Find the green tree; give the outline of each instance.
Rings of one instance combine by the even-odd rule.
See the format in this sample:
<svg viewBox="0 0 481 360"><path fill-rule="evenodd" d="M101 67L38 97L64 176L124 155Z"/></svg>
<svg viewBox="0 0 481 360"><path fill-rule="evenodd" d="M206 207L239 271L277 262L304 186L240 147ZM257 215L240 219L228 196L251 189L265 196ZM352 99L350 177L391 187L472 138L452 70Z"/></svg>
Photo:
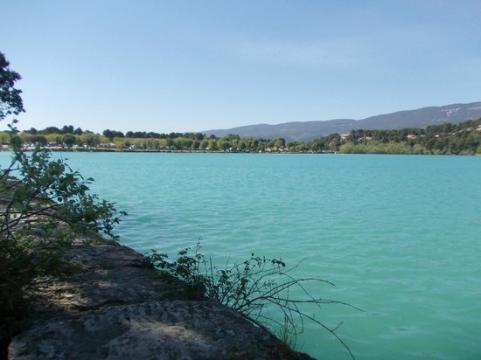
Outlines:
<svg viewBox="0 0 481 360"><path fill-rule="evenodd" d="M278 148L283 147L284 147L286 143L284 138L279 138L275 140L274 145L274 146Z"/></svg>
<svg viewBox="0 0 481 360"><path fill-rule="evenodd" d="M62 138L62 142L69 148L71 148L76 142L76 138L74 135L70 134L65 134Z"/></svg>
<svg viewBox="0 0 481 360"><path fill-rule="evenodd" d="M84 144L90 147L95 147L99 145L100 143L100 136L97 134L96 134L89 132L83 132L85 133L81 134L78 141L80 141Z"/></svg>
<svg viewBox="0 0 481 360"><path fill-rule="evenodd" d="M18 73L9 68L9 63L2 52L0 52L0 121L5 119L8 115L17 115L24 111L23 102L21 96L22 91L16 88L15 83L22 78Z"/></svg>
<svg viewBox="0 0 481 360"><path fill-rule="evenodd" d="M43 135L33 135L31 141L36 145L42 146L46 146L47 144L47 138Z"/></svg>
<svg viewBox="0 0 481 360"><path fill-rule="evenodd" d="M218 150L218 146L217 141L214 137L214 139L210 139L209 142L209 147L208 145L209 150L214 151Z"/></svg>

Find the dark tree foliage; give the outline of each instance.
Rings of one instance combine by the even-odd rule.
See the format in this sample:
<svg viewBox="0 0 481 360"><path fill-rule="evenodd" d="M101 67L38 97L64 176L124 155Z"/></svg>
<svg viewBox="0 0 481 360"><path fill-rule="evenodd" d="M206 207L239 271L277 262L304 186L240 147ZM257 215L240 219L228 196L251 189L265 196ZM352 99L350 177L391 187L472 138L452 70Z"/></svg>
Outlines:
<svg viewBox="0 0 481 360"><path fill-rule="evenodd" d="M116 137L124 138L124 134L122 132L118 131L116 131L107 129L103 131L103 135L109 139L110 140L111 140Z"/></svg>
<svg viewBox="0 0 481 360"><path fill-rule="evenodd" d="M51 133L58 134L62 134L62 130L56 127L52 126L39 131L42 134L53 134Z"/></svg>
<svg viewBox="0 0 481 360"><path fill-rule="evenodd" d="M22 78L18 73L9 68L9 63L2 52L0 52L0 121L11 115L17 115L24 111L23 102L21 96L22 91L15 88L15 83Z"/></svg>
<svg viewBox="0 0 481 360"><path fill-rule="evenodd" d="M61 130L61 133L66 134L72 134L74 131L74 126L70 125L64 125Z"/></svg>
<svg viewBox="0 0 481 360"><path fill-rule="evenodd" d="M24 131L25 133L36 134L38 133L46 135L49 134L70 134L81 135L85 132L79 127L78 126L75 130L73 125L65 125L61 128L60 128L53 126L44 128L46 129L38 130L34 128L32 128Z"/></svg>

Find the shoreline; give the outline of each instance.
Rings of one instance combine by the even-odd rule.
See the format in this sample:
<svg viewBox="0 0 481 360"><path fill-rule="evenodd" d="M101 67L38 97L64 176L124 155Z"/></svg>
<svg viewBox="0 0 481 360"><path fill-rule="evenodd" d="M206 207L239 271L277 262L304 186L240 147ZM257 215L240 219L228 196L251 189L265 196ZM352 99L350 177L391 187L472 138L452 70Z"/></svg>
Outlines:
<svg viewBox="0 0 481 360"><path fill-rule="evenodd" d="M282 151L264 151L260 152L248 151L221 151L189 150L128 150L106 149L71 149L63 148L65 149L51 148L46 147L44 148L40 148L53 152L64 152L101 153L183 153L190 154L194 153L205 154L311 154L315 155L334 154L339 154L339 152L332 151L326 152L314 152L308 151L304 152ZM0 149L0 152L11 152L11 149ZM31 152L36 149L24 149L24 151Z"/></svg>
<svg viewBox="0 0 481 360"><path fill-rule="evenodd" d="M259 152L223 151L206 151L184 150L127 150L105 149L63 149L41 148L56 153L141 153L182 154L234 154L257 155L262 155L266 154L271 155L384 155L407 156L440 156L445 157L449 156L456 157L480 157L481 154L458 154L408 153L362 153L340 152L331 151L329 152L299 152L301 151L294 152L284 151L280 152L270 151ZM0 149L0 152L11 152L11 149ZM24 149L25 152L33 152L35 149Z"/></svg>
<svg viewBox="0 0 481 360"><path fill-rule="evenodd" d="M41 287L33 294L35 299L29 326L12 338L8 347L8 359L13 360L69 358L73 353L80 358L107 358L111 359L138 358L163 358L167 356L186 359L239 359L243 358L264 359L290 359L309 360L314 358L292 350L265 327L255 325L240 314L224 306L206 299L196 300L190 299L180 281L167 278L145 262L146 257L127 246L96 236L91 238L76 239L66 255L71 259L76 271L63 278L51 278L41 279Z"/></svg>

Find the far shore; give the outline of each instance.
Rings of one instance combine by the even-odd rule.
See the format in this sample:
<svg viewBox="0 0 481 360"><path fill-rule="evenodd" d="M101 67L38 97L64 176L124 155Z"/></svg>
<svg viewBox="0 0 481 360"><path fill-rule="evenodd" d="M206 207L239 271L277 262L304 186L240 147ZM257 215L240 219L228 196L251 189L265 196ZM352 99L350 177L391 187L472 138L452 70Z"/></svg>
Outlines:
<svg viewBox="0 0 481 360"><path fill-rule="evenodd" d="M130 149L118 150L120 149L99 148L91 148L87 149L83 148L72 149L66 148L53 148L45 147L41 148L54 152L78 153L160 153L193 154L261 154L280 155L284 154L289 155L327 155L331 154L344 155L391 155L422 156L460 156L479 157L481 154L446 154L412 153L356 153L336 151L325 151L321 152L307 151L227 151L191 150L165 150ZM0 152L11 152L11 148L1 148ZM26 148L25 152L33 152L34 148Z"/></svg>
<svg viewBox="0 0 481 360"><path fill-rule="evenodd" d="M42 147L44 149L54 152L97 152L120 153L204 153L227 154L336 154L341 152L329 151L318 152L310 151L241 151L199 150L185 150L163 149L156 150L142 149L127 149L121 150L113 148L80 148L72 149L74 148ZM11 148L1 148L0 152L10 152ZM24 151L34 151L34 148L25 148Z"/></svg>

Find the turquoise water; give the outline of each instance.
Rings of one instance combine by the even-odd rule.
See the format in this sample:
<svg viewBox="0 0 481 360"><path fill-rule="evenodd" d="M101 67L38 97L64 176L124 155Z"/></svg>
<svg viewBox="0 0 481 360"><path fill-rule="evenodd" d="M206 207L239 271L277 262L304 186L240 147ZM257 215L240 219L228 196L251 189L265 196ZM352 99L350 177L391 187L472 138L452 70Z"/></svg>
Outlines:
<svg viewBox="0 0 481 360"><path fill-rule="evenodd" d="M93 153L69 153L61 155L69 158L72 167L97 180L94 189L130 214L119 228L122 242L141 251L157 249L171 253L200 239L204 253L220 258L229 255L233 260L247 257L253 251L260 255L281 257L291 265L302 261L296 275L321 277L336 283L335 289L325 285L312 288L319 295L348 302L363 308L364 312L336 305L327 305L314 315L330 326L343 322L338 332L359 359L481 359L481 157L467 157L335 155L289 155ZM326 332L307 324L304 334L297 341L297 348L322 359L348 359L347 352ZM2 153L0 158L5 161L9 154Z"/></svg>

